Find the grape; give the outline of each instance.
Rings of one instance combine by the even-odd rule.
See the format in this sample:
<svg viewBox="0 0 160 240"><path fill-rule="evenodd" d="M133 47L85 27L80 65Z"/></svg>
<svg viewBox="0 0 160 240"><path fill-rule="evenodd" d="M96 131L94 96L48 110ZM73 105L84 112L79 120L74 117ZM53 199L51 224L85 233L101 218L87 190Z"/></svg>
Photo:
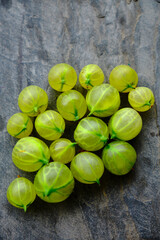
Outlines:
<svg viewBox="0 0 160 240"><path fill-rule="evenodd" d="M49 164L48 163L50 159L50 153L48 148L46 144L42 141L37 138L33 137L27 137L20 139L16 144L13 149L12 155L12 159L15 165L20 169L24 171L31 172L37 171L40 168L45 164Z"/></svg>
<svg viewBox="0 0 160 240"><path fill-rule="evenodd" d="M70 170L67 166L62 163L58 162L52 162L45 166L39 170L35 177L34 184L36 191L37 195L43 200L47 202L54 203L63 201L68 198L71 193L72 193L74 186L74 179L72 174Z"/></svg>
<svg viewBox="0 0 160 240"><path fill-rule="evenodd" d="M64 132L65 126L65 122L61 115L57 112L52 110L48 110L38 116L35 121L35 127L39 135L44 138L48 140L55 140L61 137L61 136Z"/></svg>
<svg viewBox="0 0 160 240"><path fill-rule="evenodd" d="M92 64L88 64L90 65L86 65L81 71L79 77L79 81L83 88L88 89L90 89L95 86L102 84L104 80L104 75L102 70L98 65Z"/></svg>
<svg viewBox="0 0 160 240"><path fill-rule="evenodd" d="M51 87L57 91L63 92L72 89L75 85L77 81L77 76L76 72L73 67L69 65L64 63L60 63L52 67L50 71L49 70L48 79L49 83Z"/></svg>
<svg viewBox="0 0 160 240"><path fill-rule="evenodd" d="M90 151L96 151L102 148L106 143L108 139L109 133L107 125L100 119L93 117L88 117L82 119L77 126L74 132L74 138L78 145L85 150Z"/></svg>
<svg viewBox="0 0 160 240"><path fill-rule="evenodd" d="M48 97L46 92L41 88L37 86L31 85L23 89L19 95L18 99L18 103L20 110L25 113L29 116L33 116L32 117L36 116L40 113L44 112L46 109L48 105Z"/></svg>
<svg viewBox="0 0 160 240"><path fill-rule="evenodd" d="M36 194L34 186L31 181L23 177L21 177L13 180L10 184L7 191L7 198L10 204L14 206L15 207L22 209L26 212L27 208L32 204L36 197Z"/></svg>
<svg viewBox="0 0 160 240"><path fill-rule="evenodd" d="M131 106L136 110L142 112L149 110L153 105L154 103L154 97L153 93L149 88L145 87L137 87L137 88L131 91L128 96L128 100Z"/></svg>
<svg viewBox="0 0 160 240"><path fill-rule="evenodd" d="M100 184L99 180L103 174L104 170L104 166L102 160L95 154L88 152L83 152L78 154L74 157L74 158L71 163L71 171L73 175L79 182L87 184L92 184L98 182L96 183Z"/></svg>
<svg viewBox="0 0 160 240"><path fill-rule="evenodd" d="M131 108L122 108L114 114L111 118L109 122L109 130L111 137L111 139L117 139L127 141L132 139L138 135L142 128L142 119L138 112Z"/></svg>
<svg viewBox="0 0 160 240"><path fill-rule="evenodd" d="M118 109L120 105L120 97L119 93L116 88L115 88L108 84L101 84L101 85L93 87L87 94L86 99L87 105L90 112L89 116L93 114L94 115L100 117L106 117L111 115L115 113Z"/></svg>
<svg viewBox="0 0 160 240"><path fill-rule="evenodd" d="M120 92L126 93L129 92L137 86L138 82L138 76L135 70L130 67L131 66L125 65L121 65L117 66L111 71L109 79L110 84L114 87Z"/></svg>
<svg viewBox="0 0 160 240"><path fill-rule="evenodd" d="M136 152L134 148L128 143L123 141L115 141L110 143L103 149L102 158L102 159L107 170L116 175L123 175L128 173L132 168L135 163L136 159Z"/></svg>
<svg viewBox="0 0 160 240"><path fill-rule="evenodd" d="M85 99L81 93L75 90L70 90L68 91L63 93L59 95L59 96L57 100L57 108L59 112L62 116L65 119L71 121L76 121L83 117L85 114L87 110L87 107Z"/></svg>
<svg viewBox="0 0 160 240"><path fill-rule="evenodd" d="M17 113L12 116L11 117L8 121L7 126L7 130L10 135L17 138L21 138L26 137L30 135L33 129L33 124L31 120L26 114L22 113Z"/></svg>
<svg viewBox="0 0 160 240"><path fill-rule="evenodd" d="M61 138L53 142L50 146L50 152L51 156L54 161L63 163L65 164L71 162L75 155L75 144L77 143L73 143L69 140L64 138Z"/></svg>

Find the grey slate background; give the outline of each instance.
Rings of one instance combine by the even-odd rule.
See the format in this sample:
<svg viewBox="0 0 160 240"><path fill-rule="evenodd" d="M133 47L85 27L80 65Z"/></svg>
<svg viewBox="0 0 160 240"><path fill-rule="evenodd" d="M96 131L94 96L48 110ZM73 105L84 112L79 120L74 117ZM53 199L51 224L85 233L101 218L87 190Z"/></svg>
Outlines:
<svg viewBox="0 0 160 240"><path fill-rule="evenodd" d="M128 0L0 0L0 140L0 179L0 240L45 240L138 240L160 240L160 171L159 164L160 156L160 141L159 137L160 131L160 38L160 0L140 0L136 2ZM28 174L17 169L12 162L11 157L12 149L16 141L6 132L6 124L9 117L18 111L17 98L21 90L28 85L32 84L37 85L47 90L50 98L50 108L55 99L55 94L48 85L47 78L48 72L51 67L60 62L70 63L76 70L78 74L84 65L92 63L98 64L105 73L105 81L108 82L109 73L117 64L130 64L139 74L139 86L146 86L151 88L155 95L156 105L148 112L141 114L144 123L142 133L130 142L135 148L138 155L135 167L128 175L121 177L113 176L106 171L102 178L100 187L96 185L89 186L77 183L75 190L68 200L58 204L48 204L37 198L26 213L9 205L6 198L6 192L9 184L18 174L33 180L34 173ZM127 96L122 95L122 106L127 104ZM70 124L67 128L70 132Z"/></svg>

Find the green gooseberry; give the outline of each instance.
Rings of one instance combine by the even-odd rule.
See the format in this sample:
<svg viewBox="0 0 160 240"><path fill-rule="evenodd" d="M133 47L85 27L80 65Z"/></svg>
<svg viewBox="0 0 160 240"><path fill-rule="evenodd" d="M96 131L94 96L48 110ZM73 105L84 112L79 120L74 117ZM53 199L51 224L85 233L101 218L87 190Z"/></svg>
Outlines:
<svg viewBox="0 0 160 240"><path fill-rule="evenodd" d="M18 99L18 103L19 107L23 113L25 113L29 116L35 117L36 116L41 113L45 111L48 105L48 98L47 94L43 89L39 87L34 85L31 85L23 89L19 95Z"/></svg>
<svg viewBox="0 0 160 240"><path fill-rule="evenodd" d="M34 180L34 184L37 195L44 201L51 203L55 203L63 201L69 197L72 192L74 188L74 179L72 174L70 170L67 166L62 163L58 162L52 162L47 165L41 168L36 175Z"/></svg>
<svg viewBox="0 0 160 240"><path fill-rule="evenodd" d="M115 113L118 109L120 105L120 97L119 93L116 88L108 84L101 84L101 85L93 87L87 94L86 96L86 100L89 111L90 111L89 116L93 114L95 116L102 117L106 117L110 116Z"/></svg>
<svg viewBox="0 0 160 240"><path fill-rule="evenodd" d="M23 177L19 177L19 178L14 179L10 184L7 190L7 198L10 204L14 206L15 207L22 209L26 212L27 208L33 203L36 197L36 194L34 186L31 181Z"/></svg>
<svg viewBox="0 0 160 240"><path fill-rule="evenodd" d="M44 142L37 138L33 137L26 137L19 140L14 147L12 153L12 159L15 165L20 169L24 171L31 172L37 171L39 169L45 164L49 164L48 163L50 159L50 153L48 147Z"/></svg>
<svg viewBox="0 0 160 240"><path fill-rule="evenodd" d="M45 139L52 141L57 139L61 137L64 132L65 128L65 122L61 115L57 112L52 110L48 110L38 116L35 121L35 126L36 130L40 136L44 138Z"/></svg>
<svg viewBox="0 0 160 240"><path fill-rule="evenodd" d="M142 128L142 119L138 112L135 110L131 108L123 108L118 111L110 118L109 123L109 130L111 137L111 139L117 139L125 141L128 141L136 137L140 132Z"/></svg>
<svg viewBox="0 0 160 240"><path fill-rule="evenodd" d="M88 152L83 152L78 154L74 157L74 158L71 163L71 167L70 168L74 177L80 182L82 183L89 184L97 183L100 184L99 180L102 176L104 171L104 165L101 159L95 154Z"/></svg>
<svg viewBox="0 0 160 240"><path fill-rule="evenodd" d="M129 143L122 141L116 141L109 143L103 150L102 155L102 159L107 170L116 175L124 175L126 174L132 169L134 164L135 164L137 155L135 150Z"/></svg>
<svg viewBox="0 0 160 240"><path fill-rule="evenodd" d="M29 116L23 113L17 113L13 115L12 115L8 121L7 126L7 130L10 135L17 138L21 138L26 137L30 135L33 129L33 125L32 121Z"/></svg>
<svg viewBox="0 0 160 240"><path fill-rule="evenodd" d="M105 122L104 123L101 119L94 117L85 117L87 118L83 118L78 124L74 132L74 138L78 145L83 149L89 151L96 151L102 148L106 143L108 139L109 135L109 131L107 126Z"/></svg>
<svg viewBox="0 0 160 240"><path fill-rule="evenodd" d="M126 93L129 92L137 86L138 82L138 76L135 70L130 67L131 66L125 65L118 65L112 70L110 74L109 79L110 84L114 87L120 92Z"/></svg>
<svg viewBox="0 0 160 240"><path fill-rule="evenodd" d="M134 89L128 94L128 100L131 106L136 110L140 112L148 111L153 105L154 103L154 95L153 93L149 88L145 87L138 87Z"/></svg>
<svg viewBox="0 0 160 240"><path fill-rule="evenodd" d="M50 146L50 152L51 156L54 161L59 162L66 164L70 162L71 162L75 155L75 147L76 143L72 143L69 139L61 138L59 139L54 141Z"/></svg>
<svg viewBox="0 0 160 240"><path fill-rule="evenodd" d="M57 108L59 112L63 118L69 121L76 121L83 117L85 114L87 110L86 100L85 99L81 93L75 90L69 90L59 95L59 96L57 99Z"/></svg>

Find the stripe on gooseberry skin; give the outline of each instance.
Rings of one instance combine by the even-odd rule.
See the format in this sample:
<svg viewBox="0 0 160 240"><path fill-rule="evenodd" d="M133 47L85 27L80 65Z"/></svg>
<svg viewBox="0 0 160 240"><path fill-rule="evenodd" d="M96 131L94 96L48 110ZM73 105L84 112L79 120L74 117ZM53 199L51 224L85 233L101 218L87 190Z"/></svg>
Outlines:
<svg viewBox="0 0 160 240"><path fill-rule="evenodd" d="M104 89L102 94L94 106L95 107L91 107L91 110L89 116L93 114L95 112L94 108L95 109L99 103L106 93L107 91L108 93L108 91L111 87L110 85L109 87ZM90 99L90 97L93 92L93 89L89 96L89 101ZM95 90L94 89L94 91L95 91Z"/></svg>
<svg viewBox="0 0 160 240"><path fill-rule="evenodd" d="M44 197L47 197L45 196L50 197L48 196L52 195L50 194L55 192L60 194L64 196L66 195L58 191L59 190L64 188L71 184L74 180L73 178L72 180L68 182L64 185L60 187L57 188L53 188L53 185L48 191L47 193L46 191Z"/></svg>
<svg viewBox="0 0 160 240"><path fill-rule="evenodd" d="M132 121L129 121L128 124L127 124L118 131L118 133L122 131L134 122L138 117L139 116L134 116L136 117L132 118Z"/></svg>
<svg viewBox="0 0 160 240"><path fill-rule="evenodd" d="M27 122L23 125L26 126L18 133L13 136L16 137L21 134L21 133L27 129L27 126L30 119L29 118L28 116ZM17 126L18 126L18 125L17 124Z"/></svg>
<svg viewBox="0 0 160 240"><path fill-rule="evenodd" d="M74 162L74 169L76 169L77 173L78 171L79 176L82 180L87 182L90 183L97 183L100 184L99 179L96 180L98 181L91 181L87 180L81 176L80 172L76 165L75 164ZM98 183L98 182L99 182L99 183Z"/></svg>

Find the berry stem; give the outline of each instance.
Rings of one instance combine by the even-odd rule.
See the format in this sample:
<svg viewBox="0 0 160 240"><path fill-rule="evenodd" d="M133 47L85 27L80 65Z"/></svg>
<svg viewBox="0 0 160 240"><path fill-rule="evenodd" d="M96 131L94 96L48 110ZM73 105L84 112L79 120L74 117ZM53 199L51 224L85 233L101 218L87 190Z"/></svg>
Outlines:
<svg viewBox="0 0 160 240"><path fill-rule="evenodd" d="M44 165L48 164L49 160L45 158L43 159L39 159L39 162L42 162L43 166Z"/></svg>
<svg viewBox="0 0 160 240"><path fill-rule="evenodd" d="M99 186L100 184L100 180L98 178L96 181Z"/></svg>
<svg viewBox="0 0 160 240"><path fill-rule="evenodd" d="M23 207L25 213L27 210L27 206L25 205Z"/></svg>
<svg viewBox="0 0 160 240"><path fill-rule="evenodd" d="M92 115L93 113L93 111L92 111L86 116L88 117Z"/></svg>
<svg viewBox="0 0 160 240"><path fill-rule="evenodd" d="M111 137L111 139L115 139L116 138L116 134L112 132Z"/></svg>
<svg viewBox="0 0 160 240"><path fill-rule="evenodd" d="M36 112L37 114L38 110L38 107L36 105L33 109L35 113Z"/></svg>
<svg viewBox="0 0 160 240"><path fill-rule="evenodd" d="M69 145L72 147L74 146L77 145L77 142L74 142Z"/></svg>

